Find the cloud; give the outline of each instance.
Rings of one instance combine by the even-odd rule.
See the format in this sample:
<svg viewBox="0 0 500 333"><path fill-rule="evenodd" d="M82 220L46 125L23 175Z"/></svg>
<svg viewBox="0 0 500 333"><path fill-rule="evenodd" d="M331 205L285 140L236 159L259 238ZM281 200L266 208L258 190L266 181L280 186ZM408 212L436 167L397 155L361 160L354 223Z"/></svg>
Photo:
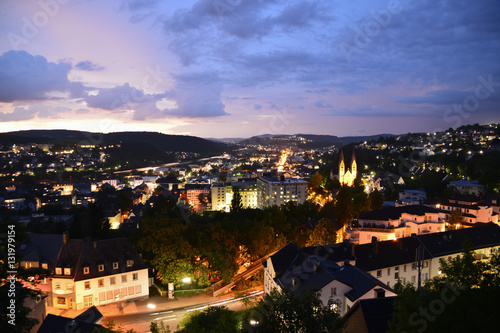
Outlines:
<svg viewBox="0 0 500 333"><path fill-rule="evenodd" d="M88 106L108 110L115 110L127 106L159 100L164 96L160 95L156 95L146 94L141 90L131 87L127 82L123 85L110 88L99 89L98 93L94 95L88 95L84 97L84 99Z"/></svg>
<svg viewBox="0 0 500 333"><path fill-rule="evenodd" d="M255 110L261 110L262 109L262 105L258 104L255 104L254 107Z"/></svg>
<svg viewBox="0 0 500 333"><path fill-rule="evenodd" d="M320 99L313 103L315 107L320 108L331 108L333 107L330 103L323 101L325 100Z"/></svg>
<svg viewBox="0 0 500 333"><path fill-rule="evenodd" d="M83 92L84 88L81 83L70 82L68 79L68 74L72 67L70 64L49 62L42 56L34 56L24 51L10 51L3 53L0 57L0 102L9 102L25 100L43 100L52 99L47 94L53 92L68 92L73 96L80 96Z"/></svg>
<svg viewBox="0 0 500 333"><path fill-rule="evenodd" d="M14 108L13 112L9 113L0 113L0 122L10 122L19 121L30 120L37 116L40 118L49 118L54 117L61 113L68 111L68 109L63 107L58 107L48 106L40 104L33 104L26 107L18 106Z"/></svg>
<svg viewBox="0 0 500 333"><path fill-rule="evenodd" d="M75 65L75 68L80 70L87 71L99 71L104 69L105 68L96 64L95 64L88 60L79 62Z"/></svg>

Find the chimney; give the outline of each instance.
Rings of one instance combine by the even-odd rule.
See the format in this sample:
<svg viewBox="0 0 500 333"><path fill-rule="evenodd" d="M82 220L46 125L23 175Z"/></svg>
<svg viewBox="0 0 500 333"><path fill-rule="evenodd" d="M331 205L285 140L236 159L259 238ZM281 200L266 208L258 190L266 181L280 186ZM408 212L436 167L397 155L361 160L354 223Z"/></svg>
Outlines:
<svg viewBox="0 0 500 333"><path fill-rule="evenodd" d="M374 253L377 254L378 254L378 243L377 238L376 236L372 236L372 241L371 241Z"/></svg>
<svg viewBox="0 0 500 333"><path fill-rule="evenodd" d="M62 235L63 237L63 245L67 245L69 239L69 235L67 231L65 231L65 233L64 231Z"/></svg>

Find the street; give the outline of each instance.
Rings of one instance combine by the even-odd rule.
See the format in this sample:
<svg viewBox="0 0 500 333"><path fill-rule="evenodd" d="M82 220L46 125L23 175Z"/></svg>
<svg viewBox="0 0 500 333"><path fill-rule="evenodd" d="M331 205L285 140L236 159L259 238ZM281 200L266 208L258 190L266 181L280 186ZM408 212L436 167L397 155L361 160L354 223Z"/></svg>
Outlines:
<svg viewBox="0 0 500 333"><path fill-rule="evenodd" d="M113 321L115 328L121 327L126 330L129 329L133 329L139 333L145 332L149 332L150 323L154 321L158 322L163 322L165 326L169 325L172 331L176 331L177 326L183 317L189 312L199 310L201 311L209 307L218 306L225 306L232 310L241 310L245 308L242 300L248 298L262 295L263 291L255 291L239 297L233 297L212 302L198 304L170 309L166 310L156 311L153 309L148 313L141 313L116 316L104 316L103 323L106 327L110 321Z"/></svg>

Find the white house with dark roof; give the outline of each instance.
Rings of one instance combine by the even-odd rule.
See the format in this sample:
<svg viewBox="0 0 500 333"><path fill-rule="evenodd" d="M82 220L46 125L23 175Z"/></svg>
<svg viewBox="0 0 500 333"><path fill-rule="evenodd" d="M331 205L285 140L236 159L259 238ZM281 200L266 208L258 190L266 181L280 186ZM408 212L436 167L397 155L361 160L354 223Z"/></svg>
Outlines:
<svg viewBox="0 0 500 333"><path fill-rule="evenodd" d="M459 211L462 215L463 221L466 226L472 226L477 223L498 223L498 213L494 211L493 206L488 205L488 203L482 203L477 199L471 199L462 197L464 198L459 198L451 199L442 203L439 203L434 206L447 214L449 214L454 211Z"/></svg>
<svg viewBox="0 0 500 333"><path fill-rule="evenodd" d="M395 295L390 288L377 279L351 264L352 258L343 243L327 247L312 247L302 248L293 243L289 243L284 247L266 260L263 264L265 268L264 273L264 294L268 294L274 289L290 291L300 296L308 292L318 292L322 303L343 316L358 300L380 297L381 294L389 296Z"/></svg>
<svg viewBox="0 0 500 333"><path fill-rule="evenodd" d="M95 305L100 305L127 300L149 298L148 267L136 251L125 238L112 239L93 241L87 241L76 239L70 239L63 245L53 271L52 288L53 303L55 307L80 310Z"/></svg>

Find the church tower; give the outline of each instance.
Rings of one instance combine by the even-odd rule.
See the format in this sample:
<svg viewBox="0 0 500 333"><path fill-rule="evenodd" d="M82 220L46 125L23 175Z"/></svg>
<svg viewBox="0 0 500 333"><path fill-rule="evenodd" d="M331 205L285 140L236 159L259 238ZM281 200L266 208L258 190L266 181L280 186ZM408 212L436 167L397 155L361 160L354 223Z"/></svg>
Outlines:
<svg viewBox="0 0 500 333"><path fill-rule="evenodd" d="M354 178L358 177L357 176L357 164L354 149L353 151L351 165L351 173Z"/></svg>
<svg viewBox="0 0 500 333"><path fill-rule="evenodd" d="M342 147L340 152L339 167L339 180L342 185L344 183L345 169L345 164L344 159L343 150Z"/></svg>

